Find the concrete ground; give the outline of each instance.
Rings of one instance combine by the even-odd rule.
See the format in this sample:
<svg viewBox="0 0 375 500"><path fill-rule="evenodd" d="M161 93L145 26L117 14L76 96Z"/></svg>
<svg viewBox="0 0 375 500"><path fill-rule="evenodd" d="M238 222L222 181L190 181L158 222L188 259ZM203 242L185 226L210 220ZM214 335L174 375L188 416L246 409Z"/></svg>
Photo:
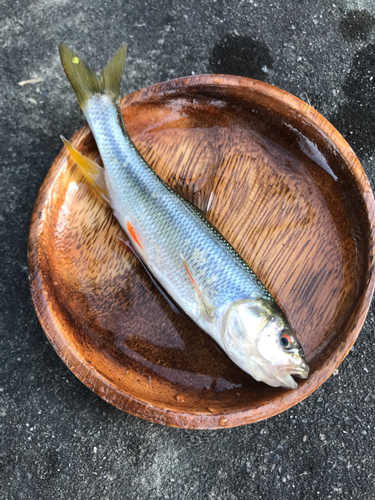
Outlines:
<svg viewBox="0 0 375 500"><path fill-rule="evenodd" d="M33 205L45 175L61 147L60 134L70 137L85 121L60 65L56 46L62 41L75 48L96 68L101 67L124 40L129 46L126 75L123 80L123 93L178 76L211 72L237 74L265 80L311 103L338 128L355 150L374 188L375 100L375 3L371 0L204 0L166 1L3 0L0 5L1 18L0 89L1 162L0 191L0 310L1 324L0 347L0 498L49 500L188 499L236 500L241 499L375 499L374 451L375 379L374 305L357 342L337 373L303 403L270 420L240 428L216 431L189 431L158 426L123 413L101 400L78 381L60 360L42 332L31 301L27 276L26 255L28 228ZM20 87L18 82L40 76L44 82Z"/></svg>

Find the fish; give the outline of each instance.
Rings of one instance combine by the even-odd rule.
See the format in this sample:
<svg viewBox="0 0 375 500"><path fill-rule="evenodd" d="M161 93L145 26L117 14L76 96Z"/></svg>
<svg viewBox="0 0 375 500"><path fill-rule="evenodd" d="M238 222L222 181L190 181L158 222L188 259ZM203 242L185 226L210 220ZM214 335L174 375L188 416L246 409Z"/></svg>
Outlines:
<svg viewBox="0 0 375 500"><path fill-rule="evenodd" d="M62 42L59 46L61 62L94 137L103 162L104 168L77 151L69 141L62 137L64 144L90 184L95 188L103 203L109 206L127 236L134 252L155 280L185 315L216 341L233 362L257 381L276 387L295 389L299 386L293 376L306 379L310 371L303 350L283 311L261 281L239 254L209 221L202 212L170 188L143 159L127 132L120 108L119 91L126 55L126 44L122 45L98 76L77 54Z"/></svg>

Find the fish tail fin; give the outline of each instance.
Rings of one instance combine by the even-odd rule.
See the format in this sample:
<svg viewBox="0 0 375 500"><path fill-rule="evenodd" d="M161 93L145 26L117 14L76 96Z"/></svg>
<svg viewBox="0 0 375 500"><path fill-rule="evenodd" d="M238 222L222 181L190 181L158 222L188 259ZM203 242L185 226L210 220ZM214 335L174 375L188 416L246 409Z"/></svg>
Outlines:
<svg viewBox="0 0 375 500"><path fill-rule="evenodd" d="M118 100L120 83L126 56L126 44L122 45L98 76L94 73L84 61L73 51L67 47L64 43L60 43L59 48L60 58L66 74L72 86L77 98L79 104L82 109L85 107L85 103L95 94L105 94L111 98L115 103Z"/></svg>

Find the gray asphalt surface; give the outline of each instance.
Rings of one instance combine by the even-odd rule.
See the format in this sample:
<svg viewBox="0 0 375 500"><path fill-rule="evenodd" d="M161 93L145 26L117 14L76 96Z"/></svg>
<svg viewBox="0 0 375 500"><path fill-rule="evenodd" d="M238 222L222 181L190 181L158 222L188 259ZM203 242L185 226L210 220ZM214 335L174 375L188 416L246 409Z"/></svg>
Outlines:
<svg viewBox="0 0 375 500"><path fill-rule="evenodd" d="M355 150L374 188L375 102L375 3L371 0L299 0L197 1L84 1L60 0L16 1L4 0L0 4L1 20L0 161L0 321L0 499L15 499L103 499L200 499L375 499L374 450L375 380L374 309L373 305L357 342L337 373L304 402L275 418L249 426L221 431L192 431L167 428L126 415L98 398L70 373L47 341L33 309L28 285L26 256L28 227L36 196L50 165L61 148L60 134L70 137L85 121L61 67L56 46L62 40L77 50L92 66L100 69L124 40L130 45L122 93L178 76L211 72L237 74L267 81L311 103L338 128ZM42 76L43 83L18 86L19 81Z"/></svg>

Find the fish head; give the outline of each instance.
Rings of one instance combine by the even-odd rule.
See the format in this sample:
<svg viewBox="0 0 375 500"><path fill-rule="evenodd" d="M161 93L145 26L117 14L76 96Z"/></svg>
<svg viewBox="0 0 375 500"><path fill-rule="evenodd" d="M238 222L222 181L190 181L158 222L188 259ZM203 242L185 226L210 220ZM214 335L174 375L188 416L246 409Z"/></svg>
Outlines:
<svg viewBox="0 0 375 500"><path fill-rule="evenodd" d="M302 348L281 310L276 303L262 299L240 300L229 305L223 317L222 324L221 339L224 345L225 350L231 359L242 369L258 381L262 381L273 387L282 387L294 389L298 386L292 375L302 378L307 378L309 371Z"/></svg>

